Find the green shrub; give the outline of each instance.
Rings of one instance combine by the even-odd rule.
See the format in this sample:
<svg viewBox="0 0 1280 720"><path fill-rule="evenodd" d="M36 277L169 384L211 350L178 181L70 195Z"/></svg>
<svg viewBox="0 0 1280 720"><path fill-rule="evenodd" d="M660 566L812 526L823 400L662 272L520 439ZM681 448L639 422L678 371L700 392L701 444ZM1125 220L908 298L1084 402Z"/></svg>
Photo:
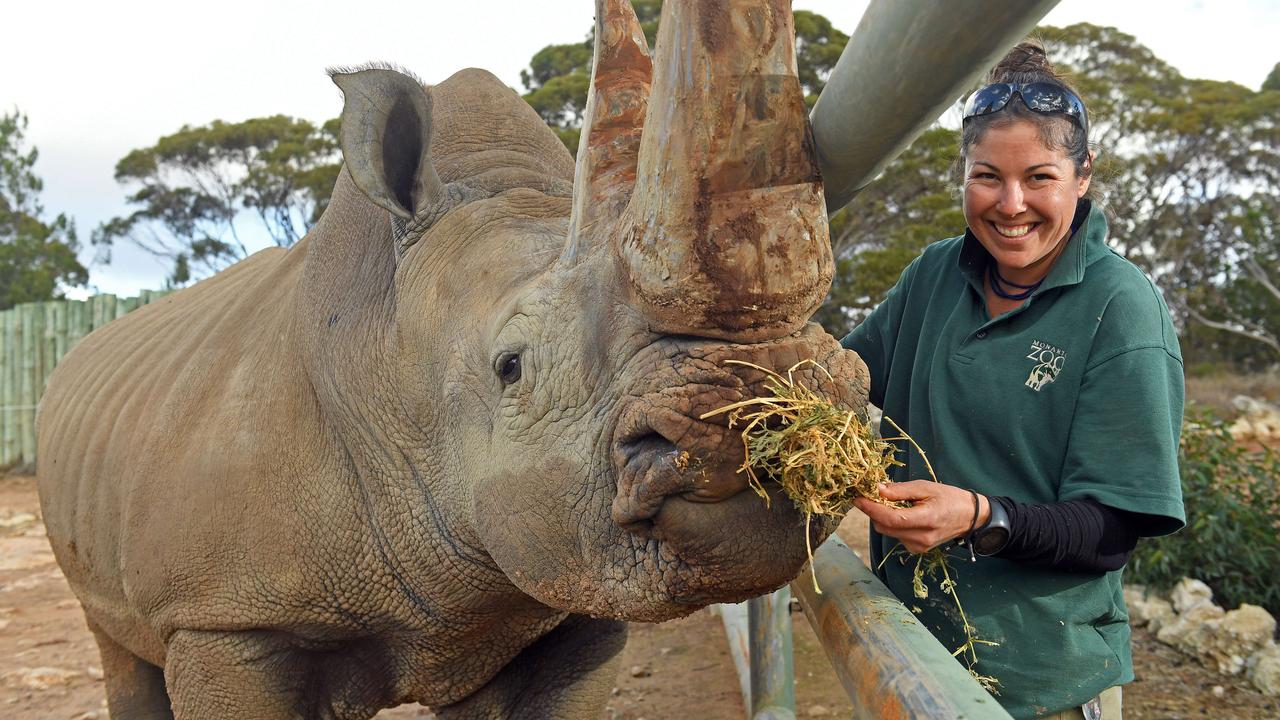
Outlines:
<svg viewBox="0 0 1280 720"><path fill-rule="evenodd" d="M1127 567L1126 580L1165 590L1184 577L1198 578L1212 588L1216 602L1229 609L1246 602L1264 607L1273 614L1280 614L1280 497L1280 454L1272 450L1249 451L1237 444L1222 421L1206 416L1184 427L1180 455L1181 478L1188 526L1172 536L1141 540Z"/></svg>

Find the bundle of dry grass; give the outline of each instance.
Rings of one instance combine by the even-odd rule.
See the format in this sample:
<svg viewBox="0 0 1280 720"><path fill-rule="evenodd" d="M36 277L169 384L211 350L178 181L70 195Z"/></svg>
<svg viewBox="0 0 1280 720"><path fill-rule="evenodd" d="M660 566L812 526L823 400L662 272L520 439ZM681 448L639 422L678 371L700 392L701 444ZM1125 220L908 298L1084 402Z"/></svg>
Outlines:
<svg viewBox="0 0 1280 720"><path fill-rule="evenodd" d="M888 468L902 464L894 458L894 445L876 435L867 422L860 419L853 412L841 410L795 379L794 372L804 364L812 364L825 373L825 369L810 359L788 369L785 377L754 364L732 360L726 362L751 367L768 375L765 386L771 394L734 403L703 414L702 420L728 412L730 428L741 426L745 455L742 471L746 473L753 488L768 504L769 498L760 477L776 481L798 508L807 513L839 518L848 511L857 497L866 497L885 504L876 487L888 478Z"/></svg>
<svg viewBox="0 0 1280 720"><path fill-rule="evenodd" d="M821 365L808 359L787 369L785 376L751 363L729 360L733 364L750 367L766 374L765 388L769 394L733 403L701 415L702 420L729 412L729 428L741 427L745 461L739 471L747 474L750 485L767 504L771 501L763 481L774 481L806 516L806 543L809 537L809 525L814 515L838 521L853 507L854 500L860 496L888 506L904 506L881 497L878 486L889 481L888 469L903 464L895 458L895 442L909 442L923 458L932 480L938 480L924 451L890 417L885 419L899 435L882 439L870 425L851 411L841 410L794 378L795 370L809 363L831 377ZM917 597L928 597L927 579L936 579L942 592L954 600L967 641L952 654L962 658L976 680L988 691L995 693L996 679L976 672L976 644L995 644L978 638L965 613L955 590L956 585L943 548L936 548L917 556L912 585ZM821 593L815 574L813 580L815 591ZM812 546L808 549L812 574Z"/></svg>
<svg viewBox="0 0 1280 720"><path fill-rule="evenodd" d="M729 428L741 427L745 458L740 471L746 473L751 486L768 504L771 500L761 478L778 483L806 518L806 542L809 536L808 525L815 514L837 521L851 509L856 498L863 497L888 505L897 505L882 498L877 487L888 480L888 469L901 463L894 457L895 447L890 441L879 437L868 423L850 411L842 410L794 378L795 370L809 363L831 377L821 365L809 359L788 368L785 376L751 363L731 360L727 363L748 366L766 374L765 388L769 394L740 401L703 414L702 420L728 412ZM815 591L822 592L814 576ZM812 561L812 546L807 548Z"/></svg>

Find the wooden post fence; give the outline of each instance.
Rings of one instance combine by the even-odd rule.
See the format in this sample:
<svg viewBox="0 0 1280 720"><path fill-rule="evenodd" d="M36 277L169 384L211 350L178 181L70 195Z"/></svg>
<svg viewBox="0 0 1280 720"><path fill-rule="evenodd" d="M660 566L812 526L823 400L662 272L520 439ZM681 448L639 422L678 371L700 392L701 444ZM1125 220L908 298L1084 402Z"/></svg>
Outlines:
<svg viewBox="0 0 1280 720"><path fill-rule="evenodd" d="M60 300L22 304L0 312L0 469L19 466L34 467L36 460L35 414L37 406L49 379L59 360L87 334L113 320L166 294L162 291L143 291L139 297L119 299L111 294L98 295L82 301Z"/></svg>

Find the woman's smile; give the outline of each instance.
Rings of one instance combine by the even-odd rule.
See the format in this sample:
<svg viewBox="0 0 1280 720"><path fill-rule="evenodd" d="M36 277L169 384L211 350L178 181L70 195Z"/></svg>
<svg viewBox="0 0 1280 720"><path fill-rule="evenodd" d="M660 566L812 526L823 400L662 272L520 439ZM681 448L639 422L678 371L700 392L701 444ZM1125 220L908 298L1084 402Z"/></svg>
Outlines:
<svg viewBox="0 0 1280 720"><path fill-rule="evenodd" d="M1039 223L1027 223L1015 225L1005 225L993 222L991 224L999 234L1007 238L1021 238L1028 234Z"/></svg>

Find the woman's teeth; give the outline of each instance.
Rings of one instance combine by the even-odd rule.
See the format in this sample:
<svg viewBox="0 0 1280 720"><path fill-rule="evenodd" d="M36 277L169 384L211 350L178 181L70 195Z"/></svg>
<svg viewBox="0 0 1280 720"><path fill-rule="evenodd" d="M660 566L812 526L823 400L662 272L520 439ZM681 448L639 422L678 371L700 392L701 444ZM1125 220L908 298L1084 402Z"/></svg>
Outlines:
<svg viewBox="0 0 1280 720"><path fill-rule="evenodd" d="M1006 237L1019 237L1028 233L1032 228L1034 224L1024 224L1013 226L1002 225L993 223L998 233Z"/></svg>

